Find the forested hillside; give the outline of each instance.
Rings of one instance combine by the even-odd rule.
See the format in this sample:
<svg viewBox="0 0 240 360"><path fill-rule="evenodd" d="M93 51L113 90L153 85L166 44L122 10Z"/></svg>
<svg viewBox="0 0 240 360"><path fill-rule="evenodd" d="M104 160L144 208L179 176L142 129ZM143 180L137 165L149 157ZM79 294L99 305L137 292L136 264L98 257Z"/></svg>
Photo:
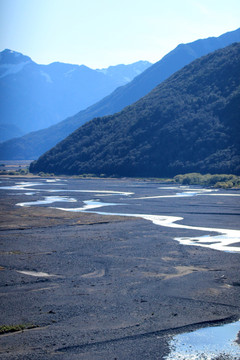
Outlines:
<svg viewBox="0 0 240 360"><path fill-rule="evenodd" d="M123 176L155 176L159 177L175 175L179 173L194 172L227 173L240 174L240 43L236 43L225 48L214 52L193 62L176 73L158 86L146 96L117 114L100 118L96 118L81 127L31 165L30 171L35 172L43 171L58 174L78 174L87 173Z"/></svg>

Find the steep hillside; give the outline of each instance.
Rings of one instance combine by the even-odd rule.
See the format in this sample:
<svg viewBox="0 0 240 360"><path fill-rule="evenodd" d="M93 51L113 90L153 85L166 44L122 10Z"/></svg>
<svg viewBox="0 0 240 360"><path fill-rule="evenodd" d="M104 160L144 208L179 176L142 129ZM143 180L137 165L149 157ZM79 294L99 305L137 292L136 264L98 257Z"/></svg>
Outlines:
<svg viewBox="0 0 240 360"><path fill-rule="evenodd" d="M36 162L31 165L31 171L36 172L41 171L59 174L75 174L88 173L124 176L171 176L179 173L194 172L231 173L240 174L240 43L236 43L226 48L222 49L196 60L176 73L135 104L114 115L95 119L82 126L71 135L45 154Z"/></svg>
<svg viewBox="0 0 240 360"><path fill-rule="evenodd" d="M49 128L23 136L21 138L8 141L0 145L0 159L35 159L54 146L60 141L79 127L88 121L96 117L113 114L121 110L126 106L131 104L138 100L152 90L156 86L175 72L195 59L217 49L222 48L236 41L240 41L240 29L237 30L224 34L217 38L211 38L200 40L187 44L182 44L169 53L158 62L150 67L132 81L126 85L118 88L111 94L92 106L80 112L76 115L65 120Z"/></svg>
<svg viewBox="0 0 240 360"><path fill-rule="evenodd" d="M21 137L23 134L23 133L16 125L12 124L8 124L0 123L0 131L1 137L0 135L1 141L4 141L11 138L17 137Z"/></svg>
<svg viewBox="0 0 240 360"><path fill-rule="evenodd" d="M0 55L0 124L16 125L24 133L48 127L85 108L93 104L109 94L120 85L124 85L129 81L152 64L143 61L128 65L114 66L104 71L94 70L82 65L81 66L56 62L49 65L38 65L29 58L19 53L9 50L4 50ZM0 141L4 140L0 133Z"/></svg>

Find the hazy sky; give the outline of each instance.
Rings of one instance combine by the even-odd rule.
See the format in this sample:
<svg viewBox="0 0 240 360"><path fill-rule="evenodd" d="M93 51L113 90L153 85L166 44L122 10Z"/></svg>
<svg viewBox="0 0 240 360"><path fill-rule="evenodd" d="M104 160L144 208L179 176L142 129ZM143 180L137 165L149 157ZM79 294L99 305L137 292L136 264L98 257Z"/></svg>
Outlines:
<svg viewBox="0 0 240 360"><path fill-rule="evenodd" d="M0 0L0 52L6 48L20 52L31 57L34 62L41 64L47 64L57 61L86 65L93 68L100 68L121 63L127 64L140 60L158 61L167 53L181 43L185 43L211 36L218 36L225 32L234 30L240 27L240 0L234 0Z"/></svg>

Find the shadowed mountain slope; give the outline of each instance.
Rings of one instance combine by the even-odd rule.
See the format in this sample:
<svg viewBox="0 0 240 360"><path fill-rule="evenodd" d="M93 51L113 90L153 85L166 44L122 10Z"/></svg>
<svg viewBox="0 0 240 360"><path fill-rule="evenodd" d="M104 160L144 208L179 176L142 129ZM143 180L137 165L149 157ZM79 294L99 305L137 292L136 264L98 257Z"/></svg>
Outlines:
<svg viewBox="0 0 240 360"><path fill-rule="evenodd" d="M0 145L0 159L36 159L43 153L51 148L68 135L88 121L96 117L113 114L121 110L126 106L131 104L138 100L152 90L156 86L175 72L195 59L217 49L222 48L236 41L240 41L240 29L224 34L217 38L211 38L200 40L187 44L182 44L166 55L158 62L150 67L125 86L117 88L114 92L97 103L73 116L49 128L34 132L17 139L10 140Z"/></svg>
<svg viewBox="0 0 240 360"><path fill-rule="evenodd" d="M140 100L117 114L100 118L96 118L81 127L31 165L30 170L34 172L43 171L58 174L78 174L87 173L123 176L152 176L156 177L171 176L181 173L192 172L229 173L240 174L240 43L236 43L196 60L173 75Z"/></svg>

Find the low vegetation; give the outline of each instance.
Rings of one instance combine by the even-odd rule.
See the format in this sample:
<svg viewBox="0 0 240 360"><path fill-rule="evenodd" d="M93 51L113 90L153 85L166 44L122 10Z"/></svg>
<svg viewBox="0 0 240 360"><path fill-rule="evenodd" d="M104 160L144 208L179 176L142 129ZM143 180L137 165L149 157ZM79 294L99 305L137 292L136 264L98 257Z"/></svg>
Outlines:
<svg viewBox="0 0 240 360"><path fill-rule="evenodd" d="M36 325L30 324L19 324L15 325L4 325L0 326L0 335L8 333L16 332L25 330L26 329L32 329L37 327Z"/></svg>
<svg viewBox="0 0 240 360"><path fill-rule="evenodd" d="M207 174L203 175L199 173L187 173L189 174L177 175L172 179L176 182L176 183L184 185L199 185L205 187L223 188L226 189L235 188L240 189L240 176L238 176L230 174L213 174L215 175Z"/></svg>
<svg viewBox="0 0 240 360"><path fill-rule="evenodd" d="M14 170L0 170L0 175L15 176L24 176L28 174L29 174L29 169L27 168L22 168L24 169Z"/></svg>

